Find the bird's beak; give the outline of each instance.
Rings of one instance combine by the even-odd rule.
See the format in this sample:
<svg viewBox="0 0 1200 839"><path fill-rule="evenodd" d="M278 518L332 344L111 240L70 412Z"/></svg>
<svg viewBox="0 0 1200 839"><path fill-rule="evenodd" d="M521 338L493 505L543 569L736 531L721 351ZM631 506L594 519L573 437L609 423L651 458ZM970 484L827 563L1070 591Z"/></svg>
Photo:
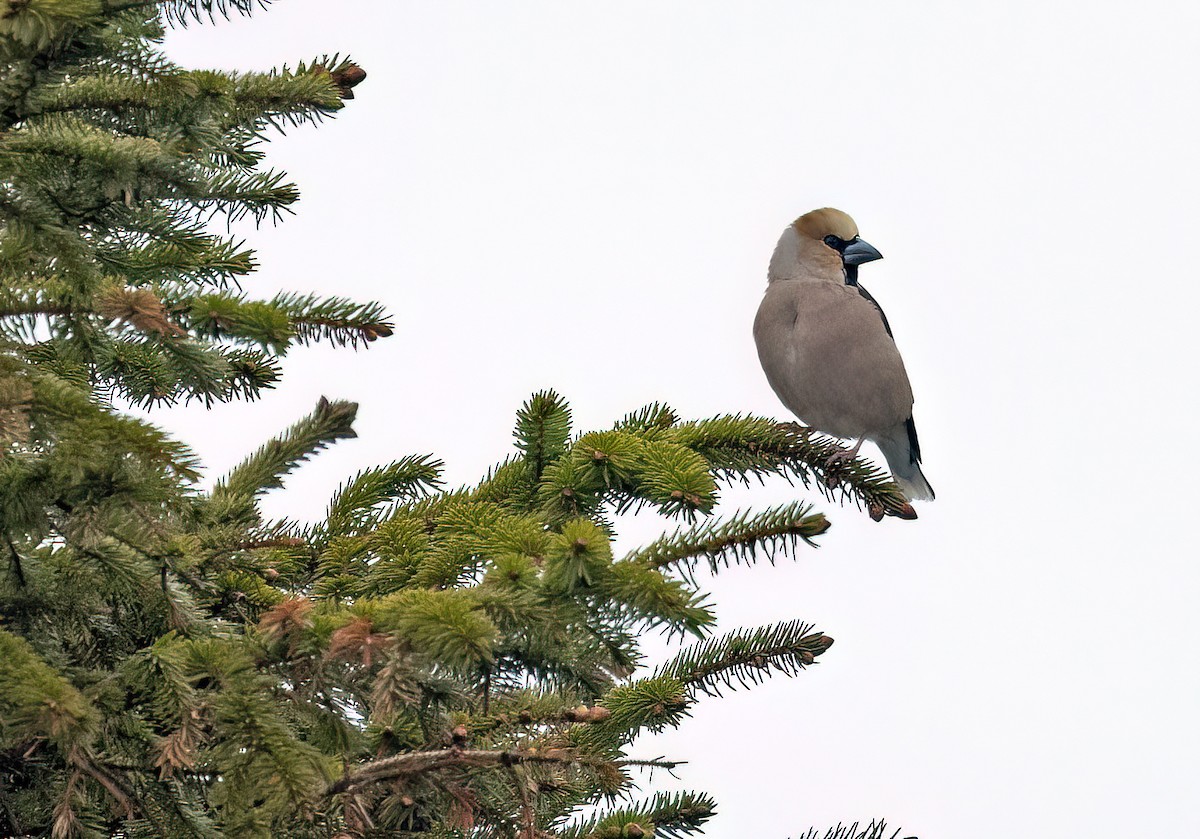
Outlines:
<svg viewBox="0 0 1200 839"><path fill-rule="evenodd" d="M844 265L857 266L865 263L883 258L881 252L865 241L857 237L847 244L842 253Z"/></svg>

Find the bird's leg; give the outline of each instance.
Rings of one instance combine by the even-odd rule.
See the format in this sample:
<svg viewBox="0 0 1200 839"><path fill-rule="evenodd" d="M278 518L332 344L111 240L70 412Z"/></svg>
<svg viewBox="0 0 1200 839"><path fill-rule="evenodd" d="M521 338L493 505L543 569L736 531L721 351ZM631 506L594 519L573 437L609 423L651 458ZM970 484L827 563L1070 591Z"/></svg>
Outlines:
<svg viewBox="0 0 1200 839"><path fill-rule="evenodd" d="M865 440L865 435L858 439L850 450L840 449L828 457L826 463L827 467L834 467L853 459L857 456L862 444Z"/></svg>

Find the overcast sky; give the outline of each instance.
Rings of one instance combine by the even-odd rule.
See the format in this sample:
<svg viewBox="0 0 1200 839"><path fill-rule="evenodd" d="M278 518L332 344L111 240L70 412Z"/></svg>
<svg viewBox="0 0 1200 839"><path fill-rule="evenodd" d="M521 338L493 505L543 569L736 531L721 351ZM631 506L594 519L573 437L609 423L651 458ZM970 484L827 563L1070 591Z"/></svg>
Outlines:
<svg viewBox="0 0 1200 839"><path fill-rule="evenodd" d="M359 401L359 436L320 456L267 501L272 514L315 518L338 482L359 469L415 452L442 456L451 483L470 483L511 450L513 412L533 390L553 386L571 400L579 428L599 428L650 401L665 400L688 418L744 411L788 418L760 372L750 331L774 241L794 217L820 205L845 209L884 256L860 275L887 312L912 379L926 473L939 495L913 522L871 520L813 496L835 523L816 552L711 579L723 629L803 617L838 640L818 666L798 677L704 702L679 732L638 742L638 754L688 760L675 787L710 791L720 802L708 835L786 837L812 826L880 816L923 838L1183 835L1194 830L1200 747L1196 551L1196 361L1200 4L1179 2L556 2L282 0L262 14L171 34L168 52L184 66L256 69L348 51L370 74L337 120L272 142L270 159L302 187L297 214L278 227L245 231L263 266L246 291L307 290L383 301L395 316L396 335L365 352L296 350L280 388L257 404L157 412L155 418L198 448L216 476L326 396ZM726 494L721 510L782 503L800 492L782 483ZM620 547L634 547L669 526L646 515L629 524Z"/></svg>

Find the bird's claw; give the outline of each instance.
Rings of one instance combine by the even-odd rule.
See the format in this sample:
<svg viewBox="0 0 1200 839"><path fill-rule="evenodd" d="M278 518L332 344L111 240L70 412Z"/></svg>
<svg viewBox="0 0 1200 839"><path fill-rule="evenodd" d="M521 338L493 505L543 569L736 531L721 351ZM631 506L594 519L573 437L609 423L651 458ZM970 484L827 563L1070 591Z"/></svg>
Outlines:
<svg viewBox="0 0 1200 839"><path fill-rule="evenodd" d="M827 468L836 468L854 459L856 455L856 453L846 449L838 448L839 449L826 458L825 464Z"/></svg>

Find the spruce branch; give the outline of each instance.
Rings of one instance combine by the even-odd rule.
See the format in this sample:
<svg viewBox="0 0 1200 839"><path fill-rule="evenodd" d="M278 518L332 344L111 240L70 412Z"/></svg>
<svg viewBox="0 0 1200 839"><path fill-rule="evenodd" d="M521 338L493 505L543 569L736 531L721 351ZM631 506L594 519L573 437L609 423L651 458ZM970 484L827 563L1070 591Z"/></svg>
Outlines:
<svg viewBox="0 0 1200 839"><path fill-rule="evenodd" d="M707 420L680 424L665 431L663 437L694 450L707 460L719 478L747 483L750 478L775 474L798 479L806 486L814 485L830 499L851 500L878 521L886 515L912 519L916 517L915 511L886 471L859 457L832 464L831 458L847 451L835 438L826 437L795 423L781 423L765 418L742 415L726 415Z"/></svg>
<svg viewBox="0 0 1200 839"><path fill-rule="evenodd" d="M374 303L361 304L342 298L319 298L314 295L279 294L267 304L288 316L297 343L306 344L319 340L328 341L336 346L358 347L392 335L394 325L381 305Z"/></svg>
<svg viewBox="0 0 1200 839"><path fill-rule="evenodd" d="M28 103L29 114L44 114L74 111L88 112L123 111L133 108L147 109L166 106L177 96L195 96L198 92L186 85L186 76L158 76L153 79L139 78L113 73L81 77L64 84L40 88Z"/></svg>
<svg viewBox="0 0 1200 839"><path fill-rule="evenodd" d="M538 493L547 512L554 510L562 513L593 514L602 503L611 502L620 513L649 503L665 515L692 517L698 512L709 512L717 501L716 487L708 463L698 453L667 439L634 431L613 430L587 433L579 437L564 455L556 459L545 469Z"/></svg>
<svg viewBox="0 0 1200 839"><path fill-rule="evenodd" d="M68 303L55 300L55 296L41 289L28 290L11 288L0 290L0 317L14 317L43 316L47 317L72 315L74 310Z"/></svg>
<svg viewBox="0 0 1200 839"><path fill-rule="evenodd" d="M54 808L51 835L53 839L60 839L84 835L84 825L77 811L85 806L87 802L80 782L83 773L78 768L70 772L66 784Z"/></svg>
<svg viewBox="0 0 1200 839"><path fill-rule="evenodd" d="M222 349L218 350L225 360L229 369L229 375L218 398L224 401L239 399L248 401L258 398L261 390L273 387L280 377L280 368L277 361L255 350L249 349ZM188 399L203 398L206 404L211 404L211 399L192 392Z"/></svg>
<svg viewBox="0 0 1200 839"><path fill-rule="evenodd" d="M135 285L154 283L180 283L189 290L200 284L214 284L222 287L255 271L254 251L242 247L241 243L225 241L213 236L184 230L173 233L164 230L162 237L151 241L138 241L130 237L112 237L111 242L98 248L95 256L107 269L119 274ZM172 308L180 308L180 303L172 300Z"/></svg>
<svg viewBox="0 0 1200 839"><path fill-rule="evenodd" d="M508 768L521 765L542 765L599 768L624 765L624 761L610 761L579 753L571 749L486 750L454 747L447 749L411 752L362 764L357 770L348 773L325 789L324 798L356 790L368 785L401 777L438 772L452 768ZM657 761L653 765L670 768L678 764L667 761Z"/></svg>
<svg viewBox="0 0 1200 839"><path fill-rule="evenodd" d="M22 130L0 135L0 172L7 171L14 181L36 188L52 198L76 186L72 181L86 166L92 187L100 193L94 206L79 205L76 198L69 199L73 206L57 204L63 212L74 217L91 216L114 203L125 190L144 189L160 194L196 192L210 201L222 198L220 193L209 195L217 187L240 181L216 177L207 186L195 180L187 165L164 144L147 137L117 135L92 125L76 115L48 115ZM267 173L268 186L277 186L278 176ZM262 180L253 180L260 192L263 188Z"/></svg>
<svg viewBox="0 0 1200 839"><path fill-rule="evenodd" d="M119 446L150 464L171 470L182 479L191 482L199 479L199 460L190 448L172 438L156 427L138 419L109 412L88 397L85 392L59 377L38 372L31 376L34 397L31 413L35 423L53 420L72 423L82 433L86 432L93 440L102 438L106 447Z"/></svg>
<svg viewBox="0 0 1200 839"><path fill-rule="evenodd" d="M19 588L26 588L27 582L23 568L23 562L20 554L11 538L6 535L5 539L9 552L11 571Z"/></svg>
<svg viewBox="0 0 1200 839"><path fill-rule="evenodd" d="M284 181L285 173L272 171L247 173L236 171L222 171L212 175L204 182L184 185L183 194L199 208L222 213L232 223L250 215L258 225L268 218L275 222L280 222L284 212L292 212L290 208L299 198L299 190L295 185Z"/></svg>
<svg viewBox="0 0 1200 839"><path fill-rule="evenodd" d="M521 452L535 480L540 480L547 464L561 456L566 449L571 429L571 413L566 401L552 389L535 393L522 405L517 414L517 423L514 432L517 447Z"/></svg>
<svg viewBox="0 0 1200 839"><path fill-rule="evenodd" d="M462 672L471 672L490 665L494 659L494 649L498 634L496 626L483 611L478 600L470 591L459 589L442 590L408 589L390 597L381 603L377 612L376 623L382 629L392 631L421 656L444 667Z"/></svg>
<svg viewBox="0 0 1200 839"><path fill-rule="evenodd" d="M18 742L44 738L55 744L66 758L77 747L87 747L94 739L100 715L93 703L53 667L44 660L24 638L0 627L0 718L3 722L5 740Z"/></svg>
<svg viewBox="0 0 1200 839"><path fill-rule="evenodd" d="M761 512L739 511L725 521L708 521L686 530L679 528L673 534L661 536L650 544L627 555L623 561L658 569L679 568L689 575L699 561L707 560L712 574L733 562L751 564L756 560L761 549L772 563L777 552L793 552L801 542L815 547L814 538L828 530L830 525L822 513L813 514L811 506L800 502L793 503Z"/></svg>
<svg viewBox="0 0 1200 839"><path fill-rule="evenodd" d="M410 456L378 468L361 471L339 489L330 504L326 516L326 527L331 534L347 534L381 522L379 505L418 499L441 486L440 474L444 465L441 460L428 456Z"/></svg>
<svg viewBox="0 0 1200 839"><path fill-rule="evenodd" d="M849 825L839 824L822 833L818 833L817 829L811 828L796 839L900 839L901 829L897 828L889 834L885 820L872 820L867 825L860 827L860 823L856 821ZM904 839L918 839L914 835Z"/></svg>
<svg viewBox="0 0 1200 839"><path fill-rule="evenodd" d="M279 378L279 366L277 361L254 349L226 348L189 339L164 339L130 333L112 340L100 335L93 345L97 376L111 381L117 390L133 403L149 407L158 404L173 404L181 399L202 401L206 405L238 398L255 399L263 388L269 387Z"/></svg>
<svg viewBox="0 0 1200 839"><path fill-rule="evenodd" d="M298 422L281 435L267 443L218 482L213 491L213 496L238 495L255 496L267 490L282 486L281 478L314 453L339 440L357 436L351 427L357 411L357 403L341 401L332 402L322 396L313 413Z"/></svg>
<svg viewBox="0 0 1200 839"><path fill-rule="evenodd" d="M39 2L34 0L6 0L0 8L0 37L33 51L40 51L69 35L74 27L94 23L100 10L100 5L95 2ZM5 53L10 52L6 44Z"/></svg>
<svg viewBox="0 0 1200 839"><path fill-rule="evenodd" d="M104 0L110 9L118 11L149 5L161 6L168 21L185 27L190 20L198 23L215 22L217 15L228 18L235 14L250 15L257 8L266 8L272 0Z"/></svg>
<svg viewBox="0 0 1200 839"><path fill-rule="evenodd" d="M309 74L319 78L327 77L328 81L332 83L339 99L355 99L353 88L366 79L366 72L348 57L343 58L337 54L320 56L307 65L301 63L297 68L295 75Z"/></svg>
<svg viewBox="0 0 1200 839"><path fill-rule="evenodd" d="M219 117L224 130L238 140L236 146L244 143L243 133L255 139L263 139L268 126L284 134L288 128L308 123L317 123L344 107L343 100L354 97L343 84L353 85L340 75L334 76L322 65L307 66L302 62L294 72L286 67L266 73L252 73L235 76L227 91L229 108ZM348 61L344 65L365 78L365 73Z"/></svg>
<svg viewBox="0 0 1200 839"><path fill-rule="evenodd" d="M677 679L691 691L697 691L720 696L720 687L735 688L736 684L745 687L759 683L774 670L788 676L796 675L810 665L833 644L833 639L813 630L813 626L797 620L753 629L741 629L690 647L659 667L654 676Z"/></svg>
<svg viewBox="0 0 1200 839"><path fill-rule="evenodd" d="M715 612L705 603L707 598L691 590L681 581L668 578L655 569L631 563L623 562L611 565L597 581L595 587L603 598L627 609L632 617L639 619L649 627L666 625L676 632L704 636L706 628L716 622Z"/></svg>
<svg viewBox="0 0 1200 839"><path fill-rule="evenodd" d="M560 839L619 839L630 836L650 836L675 839L701 832L704 824L716 813L716 802L707 795L684 791L675 793L658 793L649 800L618 809L606 811L583 821L556 829L555 834ZM628 828L634 824L643 832L639 833Z"/></svg>
<svg viewBox="0 0 1200 839"><path fill-rule="evenodd" d="M130 837L171 837L175 839L223 839L223 835L198 801L195 791L177 782L148 780L144 775L131 777L131 785L138 795L141 818L126 820L125 827Z"/></svg>
<svg viewBox="0 0 1200 839"><path fill-rule="evenodd" d="M259 301L247 300L244 296L219 293L213 293L195 297L189 301L178 301L174 305L189 330L207 338L224 341L241 341L259 344L264 349L274 353L284 353L295 335L287 313L270 304Z"/></svg>
<svg viewBox="0 0 1200 839"><path fill-rule="evenodd" d="M221 788L215 803L238 818L250 820L281 815L305 804L324 779L324 758L313 745L297 738L291 730L281 708L265 680L249 671L229 675L227 687L212 694L213 720L212 743L207 752L215 771L220 772L228 785Z"/></svg>
<svg viewBox="0 0 1200 839"><path fill-rule="evenodd" d="M656 733L670 727L677 727L686 715L693 700L688 686L683 681L669 675L656 674L610 688L599 702L612 713L606 721L572 732L577 742L589 749L613 749L628 743L644 730Z"/></svg>
<svg viewBox="0 0 1200 839"><path fill-rule="evenodd" d="M132 818L138 811L135 805L136 796L123 772L106 767L91 759L83 748L75 747L68 756L68 763L97 782L120 808L126 818Z"/></svg>
<svg viewBox="0 0 1200 839"><path fill-rule="evenodd" d="M614 425L614 430L627 430L653 434L671 427L681 420L671 407L665 404L655 402L627 415Z"/></svg>
<svg viewBox="0 0 1200 839"><path fill-rule="evenodd" d="M482 716L471 717L467 723L472 736L478 736L498 731L510 732L519 730L540 729L550 726L580 724L589 725L603 722L611 716L611 711L600 705L588 706L583 704L575 705L561 694L553 693L525 691L516 695L509 693L502 696L503 709L485 710Z"/></svg>
<svg viewBox="0 0 1200 839"><path fill-rule="evenodd" d="M712 476L708 462L694 451L666 440L647 439L641 454L641 462L632 496L627 503L618 505L618 511L637 505L637 501L647 501L653 504L666 516L682 515L691 520L698 513L710 513L717 501L717 488Z"/></svg>

